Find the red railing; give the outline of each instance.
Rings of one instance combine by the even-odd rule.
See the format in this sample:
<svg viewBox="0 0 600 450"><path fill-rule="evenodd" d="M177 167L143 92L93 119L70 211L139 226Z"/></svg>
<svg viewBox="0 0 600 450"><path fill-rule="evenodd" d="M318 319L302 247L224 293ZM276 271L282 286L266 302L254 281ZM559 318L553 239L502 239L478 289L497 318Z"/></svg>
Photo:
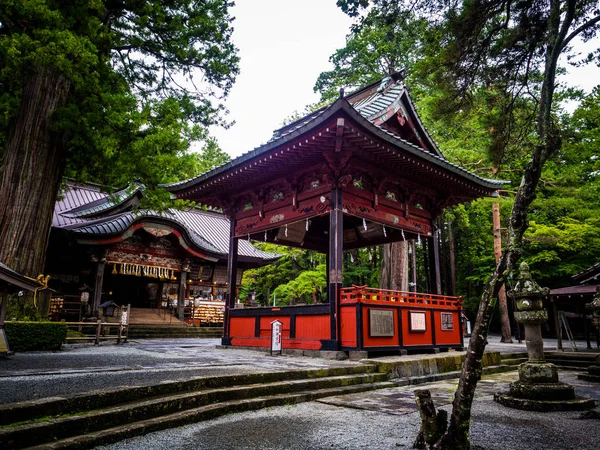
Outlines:
<svg viewBox="0 0 600 450"><path fill-rule="evenodd" d="M340 303L368 303L382 304L389 303L406 304L406 306L417 306L421 308L441 308L456 309L462 305L462 297L439 295L423 293L398 291L372 288L365 286L357 286L353 285L352 287L342 288L340 294Z"/></svg>

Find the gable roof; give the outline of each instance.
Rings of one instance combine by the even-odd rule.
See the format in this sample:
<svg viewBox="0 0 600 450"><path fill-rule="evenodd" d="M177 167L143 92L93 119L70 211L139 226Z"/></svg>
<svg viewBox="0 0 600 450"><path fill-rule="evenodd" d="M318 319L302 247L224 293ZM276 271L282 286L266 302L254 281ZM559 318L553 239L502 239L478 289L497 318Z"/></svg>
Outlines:
<svg viewBox="0 0 600 450"><path fill-rule="evenodd" d="M52 224L53 228L66 230L82 243L102 243L103 239L126 235L142 224L162 225L178 230L188 245L212 259L226 260L229 250L229 240L230 222L222 213L197 209L183 211L170 209L162 213L149 210L132 211L131 200L142 190L139 186L129 190L122 190L112 195L102 192L97 185L79 185L68 182L61 198L56 204ZM245 240L239 240L238 251L240 261L264 263L278 259L280 255L261 251Z"/></svg>
<svg viewBox="0 0 600 450"><path fill-rule="evenodd" d="M474 192L490 194L504 185L505 181L486 179L448 161L439 150L418 117L407 90L401 83L401 78L392 76L354 92L346 97L342 96L333 103L277 130L268 142L222 165L188 180L162 185L171 192L174 198L192 198L198 196L201 190L214 191L219 184L229 183L240 173L247 171L260 178L260 171L265 172L265 167L254 169L263 157L272 158L272 153L282 149L286 146L294 146L300 139L342 115L351 119L353 123L380 140L384 146L389 146L385 161L396 162L405 160L407 155L413 157L416 166L426 163L437 170L440 179L447 178L449 173L463 184L468 183ZM400 125L395 128L389 126L393 118L397 119ZM307 139L306 144L311 145Z"/></svg>

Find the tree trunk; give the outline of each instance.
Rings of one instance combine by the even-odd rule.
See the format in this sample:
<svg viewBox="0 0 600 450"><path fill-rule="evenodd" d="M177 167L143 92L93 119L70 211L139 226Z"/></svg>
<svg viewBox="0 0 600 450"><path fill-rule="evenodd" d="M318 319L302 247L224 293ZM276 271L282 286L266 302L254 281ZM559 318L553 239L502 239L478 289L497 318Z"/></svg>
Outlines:
<svg viewBox="0 0 600 450"><path fill-rule="evenodd" d="M512 343L512 336L510 322L507 305L506 293L504 285L502 285L498 292L498 298L500 310L501 326L502 335L501 338L501 342L506 343ZM497 264L502 255L501 224L499 205L499 203L494 202L492 206L493 210L493 226L495 260Z"/></svg>
<svg viewBox="0 0 600 450"><path fill-rule="evenodd" d="M383 245L383 254L380 279L380 289L387 289L404 291L408 291L408 241L401 241Z"/></svg>
<svg viewBox="0 0 600 450"><path fill-rule="evenodd" d="M71 84L65 77L50 69L40 68L32 78L25 84L17 116L7 139L0 182L0 260L18 272L34 277L43 272L46 252L54 208L64 168L64 148L62 136L53 131L53 114L67 103Z"/></svg>
<svg viewBox="0 0 600 450"><path fill-rule="evenodd" d="M450 272L450 292L449 292L451 296L456 296L456 273L455 252L455 248L454 233L452 227L452 219L449 219L448 224L448 245Z"/></svg>
<svg viewBox="0 0 600 450"><path fill-rule="evenodd" d="M381 264L380 268L379 289L390 289L391 276L390 272L391 266L391 244L384 244L381 248Z"/></svg>

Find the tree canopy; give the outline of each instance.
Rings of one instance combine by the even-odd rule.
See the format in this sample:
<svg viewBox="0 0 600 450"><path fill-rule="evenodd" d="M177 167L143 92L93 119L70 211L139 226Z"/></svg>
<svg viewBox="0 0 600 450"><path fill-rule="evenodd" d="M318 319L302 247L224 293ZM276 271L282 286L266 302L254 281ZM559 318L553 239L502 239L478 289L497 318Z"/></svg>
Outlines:
<svg viewBox="0 0 600 450"><path fill-rule="evenodd" d="M0 188L11 195L0 195L0 205L6 213L0 221L0 234L11 241L0 241L0 259L16 269L34 275L40 272L55 199L62 175L119 187L140 180L148 189L147 199L161 206L168 197L155 189L158 184L189 177L210 166L219 164L229 159L208 136L207 127L213 124L227 125L221 100L228 94L238 72L237 50L231 41L232 26L228 10L232 3L215 0L199 2L188 0L75 0L67 2L56 0L26 0L22 1L3 1L0 10L0 142L3 153ZM199 155L189 152L191 142L204 141L203 152ZM44 185L44 193L35 189Z"/></svg>

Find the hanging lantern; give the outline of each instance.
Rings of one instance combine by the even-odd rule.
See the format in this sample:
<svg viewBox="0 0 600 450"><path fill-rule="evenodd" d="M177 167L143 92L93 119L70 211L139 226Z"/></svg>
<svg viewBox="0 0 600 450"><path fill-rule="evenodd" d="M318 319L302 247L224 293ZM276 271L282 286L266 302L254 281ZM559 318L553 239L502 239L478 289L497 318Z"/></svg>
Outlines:
<svg viewBox="0 0 600 450"><path fill-rule="evenodd" d="M124 265L125 264L121 263L120 268L120 274L123 275L124 273Z"/></svg>
<svg viewBox="0 0 600 450"><path fill-rule="evenodd" d="M113 269L111 273L113 274L111 275L116 275L118 273L117 270L117 264L115 263L113 263Z"/></svg>

